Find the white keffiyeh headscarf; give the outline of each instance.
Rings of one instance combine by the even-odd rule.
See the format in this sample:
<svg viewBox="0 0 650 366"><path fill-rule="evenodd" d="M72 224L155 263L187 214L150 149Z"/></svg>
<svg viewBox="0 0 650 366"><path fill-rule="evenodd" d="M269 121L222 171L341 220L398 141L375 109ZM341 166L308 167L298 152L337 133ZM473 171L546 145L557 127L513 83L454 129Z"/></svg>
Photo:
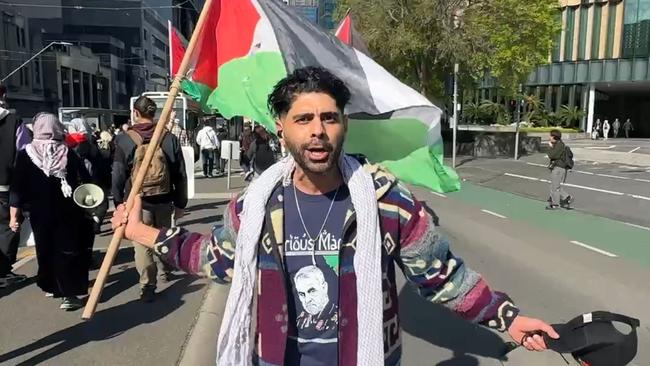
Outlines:
<svg viewBox="0 0 650 366"><path fill-rule="evenodd" d="M254 348L254 338L251 327L251 319L256 310L252 308L256 280L258 243L263 224L266 208L266 204L278 182L282 182L285 187L291 184L291 177L296 165L294 159L290 155L268 169L255 181L250 185L245 197L235 253L234 274L220 331L216 365L241 366L252 365L252 355ZM349 189L353 206L356 212L357 226L356 251L354 258L354 265L357 283L357 315L358 321L357 366L369 366L384 365L383 340L383 311L381 257L382 246L379 223L378 208L373 180L356 159L342 154L339 164L344 180Z"/></svg>
<svg viewBox="0 0 650 366"><path fill-rule="evenodd" d="M63 142L65 135L63 126L54 114L46 113L40 113L34 118L33 129L33 139L31 143L26 145L25 149L32 162L47 176L53 176L61 179L61 189L64 197L71 197L72 190L66 179L66 172L68 148Z"/></svg>

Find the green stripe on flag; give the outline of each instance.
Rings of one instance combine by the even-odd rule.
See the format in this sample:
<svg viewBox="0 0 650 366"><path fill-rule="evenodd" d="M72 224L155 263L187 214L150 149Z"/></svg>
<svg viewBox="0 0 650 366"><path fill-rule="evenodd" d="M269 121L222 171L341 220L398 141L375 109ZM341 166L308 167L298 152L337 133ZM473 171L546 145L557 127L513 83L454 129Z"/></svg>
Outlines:
<svg viewBox="0 0 650 366"><path fill-rule="evenodd" d="M428 141L429 132L426 125L415 119L396 119L386 120L350 120L345 148L347 153L363 153L371 162L379 162L399 178L406 182L426 187L435 191L442 192L456 191L460 189L460 182L458 176L453 169L444 166L443 159L443 145L441 137L436 144L429 146Z"/></svg>
<svg viewBox="0 0 650 366"><path fill-rule="evenodd" d="M264 125L271 133L276 133L275 122L267 108L267 99L276 83L284 78L287 74L282 55L278 52L259 52L243 58L234 59L222 65L218 72L219 76L218 86L209 97L207 103L209 107L219 111L226 118L231 118L235 116L244 116Z"/></svg>
<svg viewBox="0 0 650 366"><path fill-rule="evenodd" d="M422 186L438 192L444 192L459 191L461 186L459 178L456 172L443 164L443 153L444 149L442 139L438 143L418 149L404 158L393 161L384 161L380 164L385 166L388 170L404 182Z"/></svg>
<svg viewBox="0 0 650 366"><path fill-rule="evenodd" d="M183 79L181 83L181 88L184 93L197 102L202 106L203 111L207 113L211 113L211 109L207 105L208 98L213 91L211 88L206 85L196 81L192 81L187 79Z"/></svg>

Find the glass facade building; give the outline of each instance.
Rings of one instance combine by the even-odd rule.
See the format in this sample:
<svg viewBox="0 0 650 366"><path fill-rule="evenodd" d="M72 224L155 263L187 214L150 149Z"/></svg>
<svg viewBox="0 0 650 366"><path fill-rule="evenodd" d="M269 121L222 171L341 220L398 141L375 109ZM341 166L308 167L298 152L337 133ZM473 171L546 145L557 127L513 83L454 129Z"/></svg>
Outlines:
<svg viewBox="0 0 650 366"><path fill-rule="evenodd" d="M617 118L621 121L630 118L634 125L636 136L650 138L650 121L644 117L650 115L650 0L561 0L559 4L562 31L557 35L547 64L538 66L529 77L524 87L526 93L538 95L550 112L558 112L562 105L577 106L587 113L580 126L583 130L590 131L596 119L612 121ZM488 89L479 94L489 96L497 94L490 90L494 86L488 81L482 86Z"/></svg>

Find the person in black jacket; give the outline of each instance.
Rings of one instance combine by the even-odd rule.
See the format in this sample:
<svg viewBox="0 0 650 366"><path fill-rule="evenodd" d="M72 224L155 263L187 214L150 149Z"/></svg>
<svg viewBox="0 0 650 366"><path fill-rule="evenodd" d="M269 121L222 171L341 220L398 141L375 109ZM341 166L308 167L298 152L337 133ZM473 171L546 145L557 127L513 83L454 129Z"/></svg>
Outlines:
<svg viewBox="0 0 650 366"><path fill-rule="evenodd" d="M271 137L263 126L257 125L254 131L255 137L247 152L247 156L251 163L252 167L251 173L253 173L257 176L261 175L262 173L276 162L275 153L272 148L270 143ZM250 173L246 176L246 180L250 178Z"/></svg>
<svg viewBox="0 0 650 366"><path fill-rule="evenodd" d="M15 262L20 238L18 227L14 228L10 227L9 193L17 150L16 143L16 133L20 124L15 115L10 111L6 101L6 87L0 84L0 289L25 280L26 276L12 273L12 266ZM20 221L15 224L20 225Z"/></svg>
<svg viewBox="0 0 650 366"><path fill-rule="evenodd" d="M170 133L165 133L159 148L164 154L168 171L170 187L163 194L147 195L142 198L143 204L142 220L157 228L170 227L173 213L175 218L180 218L187 203L187 177L180 143L177 137ZM115 206L125 202L131 189L132 179L134 179L134 162L139 141L135 141L134 136L144 144L148 144L152 137L156 126L153 121L157 107L153 100L141 95L134 103L134 114L137 120L127 132L119 135L115 139L115 148L112 173L112 190ZM150 302L154 300L155 291L159 269L163 272L162 279L166 280L170 270L154 255L153 250L140 245L134 244L136 268L140 274L141 294L141 301Z"/></svg>
<svg viewBox="0 0 650 366"><path fill-rule="evenodd" d="M573 199L564 189L562 185L566 180L568 172L569 166L567 162L566 150L566 146L562 140L561 135L561 131L555 129L550 132L550 138L549 145L550 149L548 153L549 161L549 168L551 171L550 197L550 202L546 209L551 210L555 210L561 206L564 208L569 208Z"/></svg>

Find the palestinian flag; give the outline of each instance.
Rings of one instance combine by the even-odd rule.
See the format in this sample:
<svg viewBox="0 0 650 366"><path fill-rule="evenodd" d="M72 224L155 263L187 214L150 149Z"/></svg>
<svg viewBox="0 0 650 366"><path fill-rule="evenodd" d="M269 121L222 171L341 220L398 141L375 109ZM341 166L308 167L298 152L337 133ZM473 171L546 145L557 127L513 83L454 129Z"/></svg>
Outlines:
<svg viewBox="0 0 650 366"><path fill-rule="evenodd" d="M354 20L349 9L346 14L340 23L335 33L336 37L340 39L344 43L352 47L370 57L371 57L366 44L356 29L354 25Z"/></svg>
<svg viewBox="0 0 650 366"><path fill-rule="evenodd" d="M191 70L183 85L184 91L226 117L244 116L263 124L270 132L275 132L275 123L267 107L267 98L275 84L293 70L307 66L320 66L329 70L344 81L351 90L352 98L345 112L350 118L349 131L345 148L348 153L362 153L372 161L381 163L403 181L428 187L437 191L451 191L459 189L460 183L456 173L443 165L443 146L440 131L441 110L421 95L398 80L367 56L293 12L291 8L278 0L213 0L207 19L192 57Z"/></svg>

